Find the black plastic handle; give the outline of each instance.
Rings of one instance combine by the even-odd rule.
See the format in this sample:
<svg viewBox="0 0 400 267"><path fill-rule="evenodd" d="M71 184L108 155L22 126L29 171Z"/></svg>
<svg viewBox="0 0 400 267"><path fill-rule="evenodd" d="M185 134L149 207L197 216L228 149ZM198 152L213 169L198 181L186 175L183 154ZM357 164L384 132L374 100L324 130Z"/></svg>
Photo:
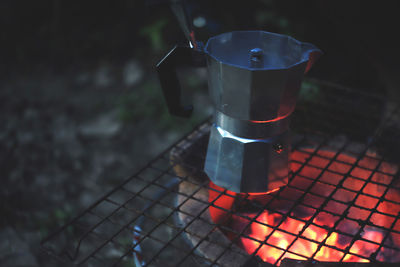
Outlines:
<svg viewBox="0 0 400 267"><path fill-rule="evenodd" d="M193 105L184 106L181 102L181 88L176 69L185 66L202 67L206 65L205 55L202 51L188 47L176 46L156 65L161 86L168 108L169 112L173 115L184 117L189 117L192 113L193 109Z"/></svg>

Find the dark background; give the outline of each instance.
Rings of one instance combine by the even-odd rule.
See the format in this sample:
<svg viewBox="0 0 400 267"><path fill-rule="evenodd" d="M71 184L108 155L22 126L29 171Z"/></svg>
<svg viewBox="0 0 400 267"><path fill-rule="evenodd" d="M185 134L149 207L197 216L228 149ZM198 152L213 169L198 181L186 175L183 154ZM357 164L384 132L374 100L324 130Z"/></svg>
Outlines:
<svg viewBox="0 0 400 267"><path fill-rule="evenodd" d="M154 68L155 64L177 41L182 42L184 37L166 1L64 1L60 0L20 1L2 0L0 4L0 163L1 170L0 205L0 266L52 265L46 255L40 253L38 243L47 234L86 207L202 120L210 111L206 93L205 71L187 71L182 74L183 84L193 92L192 98L198 108L190 121L168 116ZM313 43L325 52L308 76L337 83L371 93L382 94L394 101L399 101L398 30L398 15L395 8L386 2L346 1L276 1L270 0L236 1L219 0L215 1L187 1L188 9L194 18L203 17L208 24L196 29L198 40L205 42L209 37L226 31L256 29L288 34L299 40Z"/></svg>
<svg viewBox="0 0 400 267"><path fill-rule="evenodd" d="M39 67L48 67L57 72L79 67L89 67L95 65L100 61L108 60L114 64L123 63L127 58L134 57L144 61L149 65L154 65L159 56L164 53L178 40L183 38L166 0L132 1L85 1L81 3L58 0L36 2L23 1L2 1L0 8L1 12L1 33L3 74L9 75L14 73L31 72ZM198 39L204 42L211 36L225 31L244 29L259 29L288 34L298 39L316 44L325 54L315 75L321 78L337 81L358 87L373 87L378 83L376 75L365 75L379 73L381 68L390 67L395 69L398 42L395 42L398 29L395 5L384 3L371 3L363 1L291 1L256 0L244 3L237 1L191 1L186 4L193 17L204 16L208 23L205 27L197 29Z"/></svg>

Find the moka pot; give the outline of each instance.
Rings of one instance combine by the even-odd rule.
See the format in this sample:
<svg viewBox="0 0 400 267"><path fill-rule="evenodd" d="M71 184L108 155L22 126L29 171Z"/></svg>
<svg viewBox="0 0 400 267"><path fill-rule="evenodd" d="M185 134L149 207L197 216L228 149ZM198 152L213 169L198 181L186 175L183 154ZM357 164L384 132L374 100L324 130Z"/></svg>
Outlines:
<svg viewBox="0 0 400 267"><path fill-rule="evenodd" d="M295 108L298 93L303 77L321 54L320 50L310 43L303 43L285 35L261 31L236 31L218 35L209 39L204 48L199 42L196 48L175 46L160 62L157 67L161 85L170 113L178 116L189 117L192 111L192 106L185 106L181 103L179 82L176 73L176 68L186 65L207 67L209 95L215 108L213 125L211 129L204 170L213 183L228 190L240 193L253 193L268 192L287 184L289 172L289 154L290 150L289 125L291 115Z"/></svg>

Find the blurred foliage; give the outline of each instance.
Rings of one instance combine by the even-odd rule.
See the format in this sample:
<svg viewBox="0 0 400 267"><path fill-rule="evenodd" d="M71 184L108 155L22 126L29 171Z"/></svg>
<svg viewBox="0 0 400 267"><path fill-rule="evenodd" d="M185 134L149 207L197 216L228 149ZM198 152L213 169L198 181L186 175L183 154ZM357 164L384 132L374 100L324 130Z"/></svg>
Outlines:
<svg viewBox="0 0 400 267"><path fill-rule="evenodd" d="M132 91L120 97L117 104L119 117L123 122L135 122L139 121L144 118L153 117L160 113L164 113L166 111L162 103L162 97L161 90L157 86L155 82L150 80L145 82L144 84L136 88Z"/></svg>
<svg viewBox="0 0 400 267"><path fill-rule="evenodd" d="M139 267L142 265L136 265L136 263L132 260L128 261L124 261L122 264L123 267Z"/></svg>
<svg viewBox="0 0 400 267"><path fill-rule="evenodd" d="M170 115L165 102L161 89L155 80L148 80L136 88L132 91L121 96L116 103L120 120L127 124L136 123L145 120L150 120L154 122L154 126L159 130L171 130L173 129L181 131L188 131L204 119L204 114L195 112L190 119L186 119L175 117ZM189 76L188 80L190 84L196 86L199 84L193 76Z"/></svg>
<svg viewBox="0 0 400 267"><path fill-rule="evenodd" d="M184 38L178 24L165 0L128 1L79 1L53 0L33 1L23 0L17 1L5 0L0 2L2 29L0 33L2 63L7 66L3 73L26 69L30 71L37 69L30 64L51 64L54 69L80 66L104 59L115 61L122 61L128 57L142 57L147 61L159 51L165 51ZM391 54L394 49L381 48L395 48L392 38L396 23L384 20L390 18L395 20L396 16L385 15L396 10L391 4L384 2L372 5L359 1L348 1L345 5L336 1L325 2L316 0L303 1L254 0L249 2L221 0L217 1L205 0L186 0L188 9L193 18L200 16L208 21L205 26L196 29L200 40L205 41L210 37L222 32L235 30L256 29L288 34L303 41L311 42L327 52L319 65L328 62L313 73L320 72L318 77L332 81L350 82L353 86L363 83L363 88L375 86L376 76L364 73L377 71L368 67L368 56L378 60L381 53L394 64L398 63ZM371 20L377 14L383 15L385 19Z"/></svg>
<svg viewBox="0 0 400 267"><path fill-rule="evenodd" d="M36 221L37 228L39 229L42 238L47 237L51 230L54 230L55 227L60 227L68 222L72 217L75 213L75 211L71 205L67 204L66 203L63 207L57 208L54 211L44 218L37 218ZM71 226L66 229L66 230L68 234L71 234L74 230L72 226Z"/></svg>
<svg viewBox="0 0 400 267"><path fill-rule="evenodd" d="M262 27L269 24L273 25L277 28L278 28L280 33L291 35L292 32L293 34L293 27L288 18L279 13L278 14L276 10L258 10L255 14L255 20L257 25L261 27Z"/></svg>
<svg viewBox="0 0 400 267"><path fill-rule="evenodd" d="M322 94L322 93L321 89L319 85L314 83L313 82L306 79L306 80L303 81L302 84L299 94L299 101L312 102L314 102L321 98Z"/></svg>
<svg viewBox="0 0 400 267"><path fill-rule="evenodd" d="M148 25L144 26L140 31L140 35L144 36L150 42L152 50L155 52L160 52L161 50L165 50L166 47L164 39L162 35L163 32L166 26L168 21L165 17L161 17Z"/></svg>
<svg viewBox="0 0 400 267"><path fill-rule="evenodd" d="M255 11L255 24L264 30L276 32L283 34L294 36L297 38L301 38L305 31L304 27L304 23L302 21L301 16L296 16L292 13L296 8L297 3L292 3L293 7L292 11L288 11L287 8L292 5L288 3L283 3L278 1L268 0L259 0L260 4L260 8ZM302 11L298 10L298 15L300 15Z"/></svg>
<svg viewBox="0 0 400 267"><path fill-rule="evenodd" d="M124 1L118 2L102 1L77 3L59 0L55 1L46 0L39 3L23 0L21 5L9 0L0 4L4 11L2 19L6 26L0 35L6 52L5 62L18 63L18 66L28 66L27 59L34 61L44 61L48 58L55 69L64 66L81 66L93 60L97 65L103 58L115 64L123 64L128 59L134 58L141 62L147 72L155 73L153 65L176 44L185 40L179 25L166 1ZM317 0L302 1L255 0L248 3L237 1L186 0L187 8L193 18L202 17L207 22L205 26L195 29L199 41L206 41L210 37L225 31L257 29L287 34L303 41L308 41L315 44L327 52L318 64L319 68L313 69L310 74L325 72L320 77L331 81L333 77L339 77L341 82L347 80L359 83L365 80L365 84L374 84L367 79L374 76L360 70L356 76L350 70L367 66L351 52L353 60L346 58L346 64L342 64L344 55L348 55L354 31L349 31L346 26L353 19L353 15L363 23L368 14L364 12L357 13L359 9L356 2L347 4L348 9L343 9L341 4L327 3L335 12L328 12L327 8ZM151 118L157 121L157 128L164 129L179 128L184 121L170 116L166 107L162 93L156 81L156 77L151 75L147 81L121 96L117 103L120 119L127 123L137 122L141 120ZM305 100L312 100L320 96L320 90L315 85L305 82L299 95ZM193 84L188 80L189 85L192 89L198 86L194 77ZM346 42L336 37L343 34ZM370 36L369 44L376 39ZM334 55L343 55L341 60Z"/></svg>

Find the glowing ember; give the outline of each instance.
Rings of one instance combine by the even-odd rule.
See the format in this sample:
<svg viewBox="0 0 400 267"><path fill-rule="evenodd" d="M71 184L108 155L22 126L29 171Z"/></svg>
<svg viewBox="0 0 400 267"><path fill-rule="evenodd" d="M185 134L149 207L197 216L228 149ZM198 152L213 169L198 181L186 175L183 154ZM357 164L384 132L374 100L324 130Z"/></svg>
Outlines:
<svg viewBox="0 0 400 267"><path fill-rule="evenodd" d="M400 220L395 221L400 209L400 188L386 189L396 171L396 167L384 162L380 165L379 172L371 173L378 163L376 159L368 156L362 159L345 179L343 175L350 171L351 167L355 162L355 158L345 155L339 155L336 161L329 165L325 172L321 173L335 153L327 151L321 151L310 160L288 186L279 192L279 200L273 193L265 195L256 194L244 196L249 200L268 205L269 209L261 212L238 212L234 215L230 215L227 211L232 209L235 199L235 192L226 192L221 196L221 188L212 184L210 186L218 191L210 190L209 200L214 202L216 207L210 207L210 213L214 222L225 224L229 218L230 227L237 233L244 233L238 238L240 246L248 253L257 255L264 261L274 264L279 265L283 258L306 260L310 258L321 261L367 262L372 255L379 261L400 262ZM293 152L292 157L294 170L298 170L306 158L310 157L310 149L303 152ZM228 234L229 238L236 238L237 234ZM365 185L367 178L373 181ZM374 207L378 212L373 212Z"/></svg>

